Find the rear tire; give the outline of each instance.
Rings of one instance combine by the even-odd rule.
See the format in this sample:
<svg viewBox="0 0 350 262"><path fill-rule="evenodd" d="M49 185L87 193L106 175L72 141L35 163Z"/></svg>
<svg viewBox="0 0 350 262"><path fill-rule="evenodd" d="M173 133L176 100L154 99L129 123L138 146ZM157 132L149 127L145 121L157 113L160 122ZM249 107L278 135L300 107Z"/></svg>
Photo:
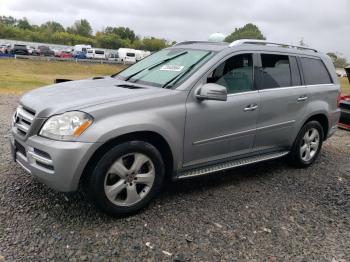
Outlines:
<svg viewBox="0 0 350 262"><path fill-rule="evenodd" d="M310 166L314 162L318 156L321 149L324 135L322 127L318 121L310 121L305 124L300 131L294 143L288 159L290 164L296 167L303 168Z"/></svg>
<svg viewBox="0 0 350 262"><path fill-rule="evenodd" d="M85 191L90 200L102 211L112 216L125 216L133 214L145 207L153 200L162 187L165 171L164 163L159 150L149 143L141 141L131 141L120 144L106 152L98 162L88 178L85 187Z"/></svg>

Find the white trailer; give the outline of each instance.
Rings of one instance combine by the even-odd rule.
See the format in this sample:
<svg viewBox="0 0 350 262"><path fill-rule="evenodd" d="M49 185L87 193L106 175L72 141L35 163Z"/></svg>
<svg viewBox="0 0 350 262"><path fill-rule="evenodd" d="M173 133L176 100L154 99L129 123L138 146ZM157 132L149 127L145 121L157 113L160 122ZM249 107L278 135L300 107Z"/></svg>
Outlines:
<svg viewBox="0 0 350 262"><path fill-rule="evenodd" d="M136 57L136 61L142 60L144 58L150 55L151 54L150 51L136 50L135 51Z"/></svg>
<svg viewBox="0 0 350 262"><path fill-rule="evenodd" d="M136 63L136 54L135 49L123 48L119 48L118 51L118 55L121 62L126 63Z"/></svg>
<svg viewBox="0 0 350 262"><path fill-rule="evenodd" d="M86 56L86 58L91 59L106 59L106 55L104 50L91 48L92 49L87 49Z"/></svg>
<svg viewBox="0 0 350 262"><path fill-rule="evenodd" d="M91 49L92 48L91 45L75 45L73 48L73 55L75 55L79 52L84 52L86 53L88 49Z"/></svg>

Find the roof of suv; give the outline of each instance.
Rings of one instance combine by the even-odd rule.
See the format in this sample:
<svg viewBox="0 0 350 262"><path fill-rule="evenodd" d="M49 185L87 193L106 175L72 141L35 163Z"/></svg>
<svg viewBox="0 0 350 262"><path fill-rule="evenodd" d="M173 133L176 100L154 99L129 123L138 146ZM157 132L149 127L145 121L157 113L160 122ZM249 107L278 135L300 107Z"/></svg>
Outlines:
<svg viewBox="0 0 350 262"><path fill-rule="evenodd" d="M314 56L318 57L323 56L323 54L314 49L306 47L300 46L295 46L288 44L283 44L270 42L262 40L247 39L243 39L231 43L221 42L199 41L189 41L177 43L172 47L177 48L183 48L203 50L218 52L229 49L233 51L245 50L250 51L257 51L255 50L264 51L269 51L285 53L290 53L309 56Z"/></svg>

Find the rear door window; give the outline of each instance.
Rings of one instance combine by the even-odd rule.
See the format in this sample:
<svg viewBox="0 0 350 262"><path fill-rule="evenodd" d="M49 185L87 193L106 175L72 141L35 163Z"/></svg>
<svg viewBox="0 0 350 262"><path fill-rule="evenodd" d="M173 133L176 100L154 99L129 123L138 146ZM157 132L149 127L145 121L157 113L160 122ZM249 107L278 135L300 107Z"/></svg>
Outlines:
<svg viewBox="0 0 350 262"><path fill-rule="evenodd" d="M261 75L259 83L259 89L266 89L282 87L287 87L292 85L291 78L291 68L288 55L263 54L261 54L262 67L260 71Z"/></svg>
<svg viewBox="0 0 350 262"><path fill-rule="evenodd" d="M305 81L306 85L330 84L332 83L332 81L328 71L325 66L321 59L317 59L311 58L301 57L300 59L303 71Z"/></svg>
<svg viewBox="0 0 350 262"><path fill-rule="evenodd" d="M299 86L303 83L301 83L301 78L299 69L296 57L295 56L291 56L289 57L290 61L291 72L292 80L292 85L295 86Z"/></svg>

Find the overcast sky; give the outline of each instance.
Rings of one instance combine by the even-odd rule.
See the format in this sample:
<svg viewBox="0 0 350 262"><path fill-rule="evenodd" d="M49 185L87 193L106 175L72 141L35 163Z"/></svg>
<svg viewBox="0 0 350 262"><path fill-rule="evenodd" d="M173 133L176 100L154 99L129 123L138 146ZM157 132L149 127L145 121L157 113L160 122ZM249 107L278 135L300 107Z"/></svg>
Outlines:
<svg viewBox="0 0 350 262"><path fill-rule="evenodd" d="M77 19L86 18L91 24L95 32L106 26L127 26L134 30L137 35L144 36L154 36L176 41L187 40L207 40L210 34L216 32L228 34L235 28L251 22L259 27L268 40L297 44L302 37L307 45L319 49L324 52L335 51L339 52L350 60L350 0L220 0L90 0L0 0L0 15L11 15L17 18L27 17L31 23L39 24L51 20L57 21L68 27Z"/></svg>

